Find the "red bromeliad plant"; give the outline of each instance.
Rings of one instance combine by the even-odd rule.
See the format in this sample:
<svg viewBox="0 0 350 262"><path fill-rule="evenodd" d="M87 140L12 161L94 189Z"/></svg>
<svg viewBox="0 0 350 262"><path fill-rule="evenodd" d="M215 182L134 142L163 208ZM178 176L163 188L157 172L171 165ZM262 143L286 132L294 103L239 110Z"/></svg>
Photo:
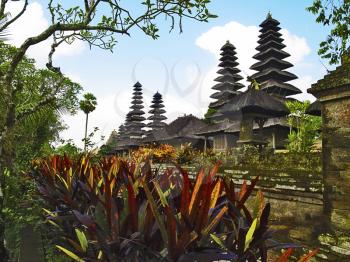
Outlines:
<svg viewBox="0 0 350 262"><path fill-rule="evenodd" d="M147 159L141 170L141 175L135 176L135 166L115 157L104 158L97 164L90 163L88 158L82 158L78 161L72 161L67 157L54 156L48 160L34 162L34 170L31 175L37 181L39 193L47 204L46 211L48 221L60 230L61 239L57 248L76 261L211 261L218 260L241 261L267 261L267 251L269 247L277 247L268 243L271 234L268 228L269 204L264 204L262 194L258 191L255 211L250 213L245 203L254 190L258 177L249 184L245 183L239 191L232 182L215 176L219 167L219 162L207 173L202 169L195 179L191 180L187 172L179 167L175 170L168 169L162 174L151 169L150 163Z"/></svg>

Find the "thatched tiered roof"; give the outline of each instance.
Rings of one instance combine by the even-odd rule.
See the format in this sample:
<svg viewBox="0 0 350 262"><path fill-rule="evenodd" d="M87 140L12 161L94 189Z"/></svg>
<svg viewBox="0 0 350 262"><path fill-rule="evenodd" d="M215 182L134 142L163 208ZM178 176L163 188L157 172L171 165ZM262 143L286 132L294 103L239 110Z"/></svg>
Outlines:
<svg viewBox="0 0 350 262"><path fill-rule="evenodd" d="M134 90L130 109L131 109L127 117L127 133L130 138L140 138L144 135L144 131L143 129L145 126L144 122L146 117L142 116L146 113L142 110L144 108L142 98L142 86L138 81L134 86Z"/></svg>
<svg viewBox="0 0 350 262"><path fill-rule="evenodd" d="M162 95L158 92L157 91L153 97L152 103L150 107L152 108L149 112L150 116L146 119L151 121L147 124L147 127L151 128L151 132L157 131L158 130L166 126L166 124L164 121L168 118L164 116L165 112L162 97Z"/></svg>
<svg viewBox="0 0 350 262"><path fill-rule="evenodd" d="M254 58L260 61L251 66L251 70L259 71L251 77L258 82L263 90L278 96L284 97L297 94L302 92L298 88L285 82L296 79L297 76L284 70L294 66L290 63L283 60L291 55L282 50L286 47L283 43L282 33L281 35L280 30L279 23L276 19L272 18L270 12L267 17L260 25L261 29L260 28L259 42L258 40L259 46L255 49L259 51L253 58Z"/></svg>
<svg viewBox="0 0 350 262"><path fill-rule="evenodd" d="M235 48L228 40L225 45L221 49L221 56L219 65L220 69L216 72L220 75L214 80L219 83L211 88L217 91L209 97L213 98L217 101L212 102L209 107L216 109L226 103L232 98L236 95L240 93L238 90L245 86L238 82L244 78L239 75L240 71L237 67L238 65Z"/></svg>
<svg viewBox="0 0 350 262"><path fill-rule="evenodd" d="M195 142L198 140L202 140L202 138L197 135L196 136L196 132L202 128L208 125L202 120L192 115L185 115L179 117L167 125L165 127L154 132L152 137L147 137L146 142L170 143L172 141L176 141L177 143L181 143L181 140L186 141L191 141Z"/></svg>

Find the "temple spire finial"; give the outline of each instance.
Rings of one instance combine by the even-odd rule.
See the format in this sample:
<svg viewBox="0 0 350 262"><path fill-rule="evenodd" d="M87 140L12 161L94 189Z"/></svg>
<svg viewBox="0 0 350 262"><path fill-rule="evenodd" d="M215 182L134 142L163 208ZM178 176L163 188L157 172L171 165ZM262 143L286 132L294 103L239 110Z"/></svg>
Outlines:
<svg viewBox="0 0 350 262"><path fill-rule="evenodd" d="M272 14L270 10L269 9L266 19L271 19L272 18Z"/></svg>

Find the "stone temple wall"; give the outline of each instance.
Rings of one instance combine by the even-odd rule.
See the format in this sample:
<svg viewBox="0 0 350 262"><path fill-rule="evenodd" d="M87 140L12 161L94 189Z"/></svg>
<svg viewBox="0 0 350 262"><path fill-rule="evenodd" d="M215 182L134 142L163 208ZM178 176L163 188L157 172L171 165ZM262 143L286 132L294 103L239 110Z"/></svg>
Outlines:
<svg viewBox="0 0 350 262"><path fill-rule="evenodd" d="M253 167L248 168L240 166L226 166L221 169L217 175L222 176L230 177L237 186L237 191L245 180L248 183L259 174L260 178L256 188L263 192L265 201L271 203L270 224L271 229L275 231L274 237L277 241L285 243L295 243L306 247L302 250L296 250L295 253L304 254L310 250L321 246L315 233L320 229L314 228L315 224L320 225L314 221L323 222L323 183L322 172L319 170L293 169L281 168L280 170L274 169L264 169ZM317 261L337 261L335 260L328 260L330 257L327 250L321 250L317 257ZM183 166L188 172L193 179L197 174L198 168L191 166ZM175 166L163 164L164 165L156 165L158 170L161 172L168 168L175 168ZM247 201L247 206L253 208L255 197L253 196Z"/></svg>
<svg viewBox="0 0 350 262"><path fill-rule="evenodd" d="M345 52L342 64L316 83L307 91L314 95L321 102L321 110L323 123L322 127L323 161L322 167L324 182L324 215L326 219L323 230L319 232L318 240L325 249L328 249L330 255L334 256L334 260L329 261L350 261L350 161L350 54Z"/></svg>

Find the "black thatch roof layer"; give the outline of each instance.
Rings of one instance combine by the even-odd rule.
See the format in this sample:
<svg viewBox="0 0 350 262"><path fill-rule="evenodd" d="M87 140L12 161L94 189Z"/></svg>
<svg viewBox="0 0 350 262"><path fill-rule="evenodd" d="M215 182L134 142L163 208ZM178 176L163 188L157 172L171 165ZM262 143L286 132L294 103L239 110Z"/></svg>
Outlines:
<svg viewBox="0 0 350 262"><path fill-rule="evenodd" d="M293 66L292 64L286 61L278 59L274 57L270 57L270 58L260 61L251 66L251 68L253 68L256 70L261 70L265 68L278 68L281 70L283 70L289 68Z"/></svg>
<svg viewBox="0 0 350 262"><path fill-rule="evenodd" d="M266 117L279 117L288 115L289 111L284 103L272 96L260 90L257 90L251 87L243 93L238 95L229 101L230 102L219 108L218 113L229 116L229 115L237 112L246 113L250 113L262 115Z"/></svg>
<svg viewBox="0 0 350 262"><path fill-rule="evenodd" d="M252 78L256 79L259 83L262 83L266 81L273 80L278 81L283 83L292 80L297 79L297 76L292 73L275 68L269 67L270 68L265 68L264 71L259 72L253 75Z"/></svg>
<svg viewBox="0 0 350 262"><path fill-rule="evenodd" d="M209 125L201 129L196 132L196 135L205 136L211 136L220 133L238 133L240 132L241 122L240 120L234 120L236 121L224 122L220 122L215 124ZM274 118L269 118L264 124L263 128L275 127L277 126L285 128L290 128L290 127L285 117L278 117ZM259 128L258 124L254 122L253 128L254 130L258 130Z"/></svg>
<svg viewBox="0 0 350 262"><path fill-rule="evenodd" d="M299 89L295 87L295 86L288 83L284 83L271 79L269 80L264 82L260 84L261 89L268 93L275 94L282 97L284 92L285 93L287 89L291 94L293 92L299 92ZM287 100L296 100L292 98L291 98L287 98ZM283 92L283 93L279 93L279 92Z"/></svg>
<svg viewBox="0 0 350 262"><path fill-rule="evenodd" d="M321 102L318 100L315 101L309 105L310 106L306 109L305 113L309 114L310 115L321 116Z"/></svg>
<svg viewBox="0 0 350 262"><path fill-rule="evenodd" d="M165 127L167 134L172 137L179 136L194 135L196 131L203 127L207 125L204 121L192 115L187 115L179 117Z"/></svg>
<svg viewBox="0 0 350 262"><path fill-rule="evenodd" d="M274 30L269 30L267 31L266 31L262 33L258 36L261 40L262 39L268 36L272 35L279 38L280 37L283 35L279 32Z"/></svg>
<svg viewBox="0 0 350 262"><path fill-rule="evenodd" d="M228 129L235 125L239 124L239 122L235 123L229 122L220 122L210 125L206 126L202 128L196 132L196 135L202 135L209 136L217 133L224 132Z"/></svg>
<svg viewBox="0 0 350 262"><path fill-rule="evenodd" d="M185 115L180 117L179 117L167 125L165 127L154 132L152 132L152 135L148 137L143 141L150 142L165 141L177 138L181 138L202 139L196 135L196 132L202 128L206 127L208 125L204 121L192 115Z"/></svg>
<svg viewBox="0 0 350 262"><path fill-rule="evenodd" d="M106 142L106 145L113 147L115 147L117 145L118 139L118 134L116 130L113 130L110 135Z"/></svg>
<svg viewBox="0 0 350 262"><path fill-rule="evenodd" d="M265 42L263 40L264 44L262 44L256 47L255 49L258 51L266 50L267 48L272 47L278 49L282 49L286 47L286 45L282 43L284 41L280 42L272 40L271 41Z"/></svg>
<svg viewBox="0 0 350 262"><path fill-rule="evenodd" d="M267 17L260 25L261 26L257 49L259 52L252 57L260 61L251 66L251 70L259 71L251 76L251 78L256 80L261 86L262 90L272 93L278 96L284 97L301 93L301 90L290 84L286 84L286 82L296 79L297 76L284 70L294 66L290 63L283 60L291 55L283 50L286 46L283 44L283 40L279 25L280 23L272 17L270 12Z"/></svg>

